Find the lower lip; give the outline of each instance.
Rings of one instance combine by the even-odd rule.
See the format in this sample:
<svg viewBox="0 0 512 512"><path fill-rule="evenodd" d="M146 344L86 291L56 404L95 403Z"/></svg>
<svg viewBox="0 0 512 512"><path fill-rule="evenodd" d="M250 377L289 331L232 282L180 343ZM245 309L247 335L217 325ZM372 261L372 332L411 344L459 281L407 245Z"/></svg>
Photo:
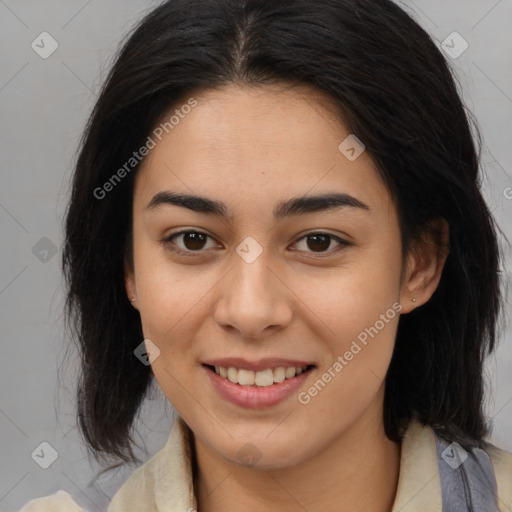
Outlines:
<svg viewBox="0 0 512 512"><path fill-rule="evenodd" d="M313 367L297 376L269 386L259 387L245 386L233 383L226 378L220 376L204 364L203 369L205 370L214 386L222 397L234 404L243 407L251 409L261 409L273 406L285 400L295 393L309 376L314 369Z"/></svg>

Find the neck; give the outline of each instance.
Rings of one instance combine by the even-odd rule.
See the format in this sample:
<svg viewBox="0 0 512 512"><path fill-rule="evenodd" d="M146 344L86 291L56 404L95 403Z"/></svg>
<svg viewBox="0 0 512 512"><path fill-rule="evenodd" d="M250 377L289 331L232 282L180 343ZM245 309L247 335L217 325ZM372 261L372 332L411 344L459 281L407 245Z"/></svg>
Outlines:
<svg viewBox="0 0 512 512"><path fill-rule="evenodd" d="M217 455L196 439L195 446L196 477L195 489L199 512L218 512L235 509L241 512L255 512L272 510L334 512L344 511L357 512L388 512L392 509L398 483L401 446L386 437L382 420L382 408L370 413L361 418L347 431L343 432L327 449L293 467L265 470L243 467Z"/></svg>

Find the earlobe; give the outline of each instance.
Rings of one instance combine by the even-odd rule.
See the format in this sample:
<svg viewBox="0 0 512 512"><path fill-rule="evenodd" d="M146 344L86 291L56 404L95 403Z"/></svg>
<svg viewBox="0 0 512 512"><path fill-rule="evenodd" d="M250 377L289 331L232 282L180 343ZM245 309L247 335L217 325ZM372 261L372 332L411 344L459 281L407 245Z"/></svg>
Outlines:
<svg viewBox="0 0 512 512"><path fill-rule="evenodd" d="M439 284L444 266L449 253L449 226L445 219L440 218L429 222L427 226L415 242L410 251L406 276L402 289L401 302L404 306L401 313L407 313L427 302L434 293Z"/></svg>
<svg viewBox="0 0 512 512"><path fill-rule="evenodd" d="M133 306L136 308L137 304L136 303L136 298L137 296L136 291L135 280L133 271L125 269L125 288L128 298Z"/></svg>

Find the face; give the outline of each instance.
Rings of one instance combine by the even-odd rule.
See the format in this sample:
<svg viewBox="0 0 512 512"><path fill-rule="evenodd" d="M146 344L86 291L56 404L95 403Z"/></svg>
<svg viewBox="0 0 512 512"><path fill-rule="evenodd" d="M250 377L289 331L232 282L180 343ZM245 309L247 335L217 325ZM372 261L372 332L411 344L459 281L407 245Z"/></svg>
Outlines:
<svg viewBox="0 0 512 512"><path fill-rule="evenodd" d="M256 447L260 467L273 468L290 466L309 459L368 418L382 419L383 382L393 350L402 301L405 311L409 293L399 284L402 266L400 233L396 208L368 153L350 139L338 148L350 134L319 94L307 87L283 90L276 86L248 89L231 86L194 95L195 107L180 109L179 121L158 136L136 177L133 216L134 270L126 272L126 289L140 313L144 335L160 350L151 367L164 394L203 444L229 461L244 463L248 441ZM223 204L225 216L196 200L180 205L171 194L192 195ZM313 201L306 198L338 194L337 201ZM297 201L295 208L278 207L290 201ZM310 368L299 374L293 367Z"/></svg>

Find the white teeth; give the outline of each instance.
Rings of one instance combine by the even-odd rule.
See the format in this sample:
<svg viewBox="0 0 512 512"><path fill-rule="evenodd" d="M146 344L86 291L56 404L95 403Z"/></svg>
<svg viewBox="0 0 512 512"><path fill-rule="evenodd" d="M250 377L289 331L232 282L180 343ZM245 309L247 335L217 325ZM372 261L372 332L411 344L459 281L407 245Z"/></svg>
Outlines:
<svg viewBox="0 0 512 512"><path fill-rule="evenodd" d="M273 381L276 382L281 382L285 380L285 368L283 367L279 367L273 370Z"/></svg>
<svg viewBox="0 0 512 512"><path fill-rule="evenodd" d="M215 366L215 372L222 377L227 379L233 383L236 383L245 386L251 386L266 387L276 383L282 382L286 379L289 379L301 374L307 368L295 367L281 367L259 371L255 372L251 370L241 369L230 367Z"/></svg>
<svg viewBox="0 0 512 512"><path fill-rule="evenodd" d="M271 369L266 369L268 370L259 371L255 373L255 385L263 387L268 386L273 384L273 373Z"/></svg>
<svg viewBox="0 0 512 512"><path fill-rule="evenodd" d="M230 381L234 383L238 383L238 369L234 368L228 368L228 373L227 377Z"/></svg>
<svg viewBox="0 0 512 512"><path fill-rule="evenodd" d="M295 367L287 367L285 371L285 377L287 378L291 378L295 376L296 370L295 372Z"/></svg>
<svg viewBox="0 0 512 512"><path fill-rule="evenodd" d="M254 371L241 369L238 372L238 383L242 385L253 385L255 381L255 375Z"/></svg>

